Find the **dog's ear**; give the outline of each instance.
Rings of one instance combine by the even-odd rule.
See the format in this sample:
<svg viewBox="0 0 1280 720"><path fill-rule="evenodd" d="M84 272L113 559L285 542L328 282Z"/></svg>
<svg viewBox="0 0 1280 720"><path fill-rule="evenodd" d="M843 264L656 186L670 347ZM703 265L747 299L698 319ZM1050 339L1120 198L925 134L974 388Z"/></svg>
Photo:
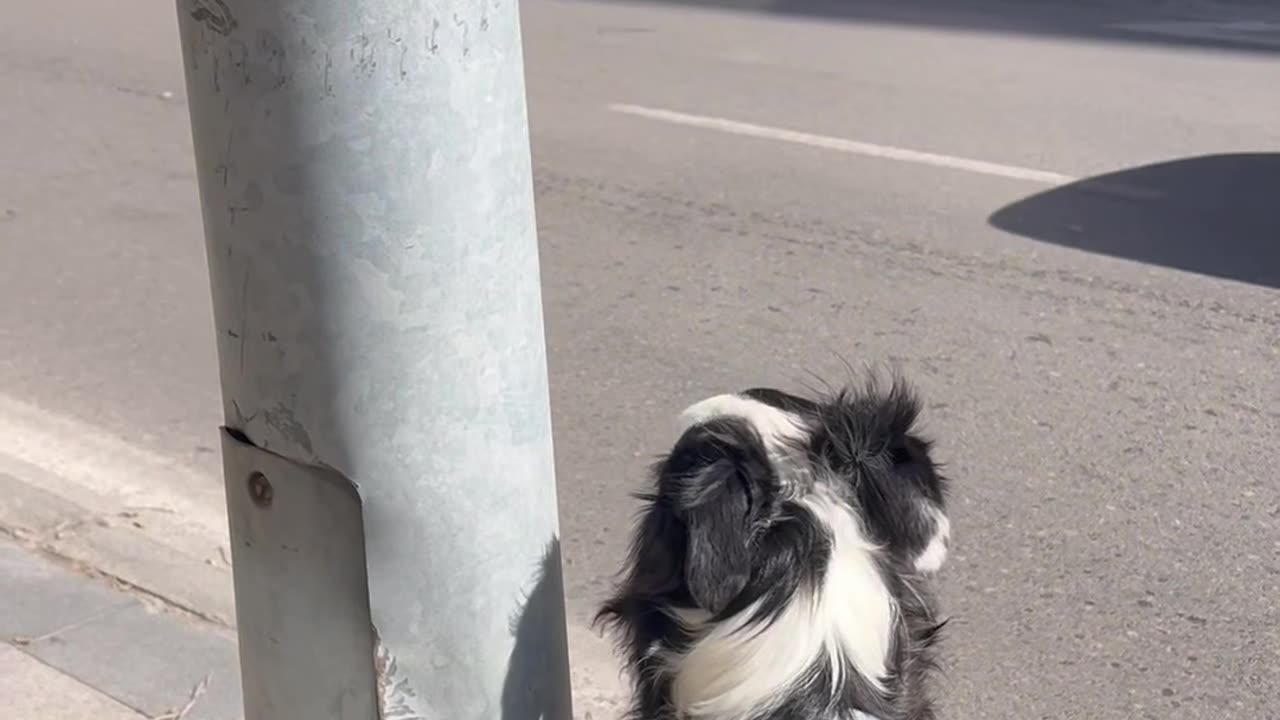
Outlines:
<svg viewBox="0 0 1280 720"><path fill-rule="evenodd" d="M895 494L903 494L901 509L895 517L895 530L903 547L917 571L930 573L939 570L945 562L950 540L950 523L946 513L946 480L931 456L931 443L915 434L909 433L897 439L891 448L892 468L892 486Z"/></svg>
<svg viewBox="0 0 1280 720"><path fill-rule="evenodd" d="M897 378L887 390L872 379L864 390L846 389L822 406L819 424L823 431L815 450L831 468L848 478L859 502L861 512L876 541L885 545L895 557L922 570L936 569L945 558L950 529L945 513L946 481L932 457L932 444L915 429L922 405L911 386Z"/></svg>
<svg viewBox="0 0 1280 720"><path fill-rule="evenodd" d="M887 464L881 464L865 475L861 496L867 510L876 510L876 520L888 536L888 543L919 571L934 572L945 562L951 527L946 515L946 480L932 456L932 443L921 435L915 427L921 408L918 398L905 383L899 381L884 395L877 398L876 419L873 425L884 433L883 438L875 438L874 445L884 448Z"/></svg>
<svg viewBox="0 0 1280 720"><path fill-rule="evenodd" d="M738 471L729 460L721 460L708 467L698 480L710 488L703 502L687 510L684 516L688 541L686 551L686 581L694 599L700 607L714 614L721 612L745 587L751 575L751 559L749 547L751 531L751 500L746 486L738 476Z"/></svg>
<svg viewBox="0 0 1280 720"><path fill-rule="evenodd" d="M712 421L692 428L681 438L664 466L665 483L672 494L673 506L685 529L685 580L693 599L698 606L714 614L720 613L741 593L750 579L752 571L752 540L771 501L772 468L760 436L746 423L733 419Z"/></svg>
<svg viewBox="0 0 1280 720"><path fill-rule="evenodd" d="M888 469L898 484L905 486L921 499L940 507L944 505L946 500L946 482L939 472L939 466L932 458L932 443L914 432L891 434L886 443L887 454L889 460Z"/></svg>

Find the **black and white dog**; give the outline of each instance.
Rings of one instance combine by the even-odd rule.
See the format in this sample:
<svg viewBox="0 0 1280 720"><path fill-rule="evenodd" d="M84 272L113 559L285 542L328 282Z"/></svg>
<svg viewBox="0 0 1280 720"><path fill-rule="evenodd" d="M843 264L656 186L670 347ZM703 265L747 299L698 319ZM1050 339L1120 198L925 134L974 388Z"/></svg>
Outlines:
<svg viewBox="0 0 1280 720"><path fill-rule="evenodd" d="M935 714L927 685L941 628L927 578L944 564L951 527L945 512L945 481L930 455L930 444L913 430L920 408L912 391L897 381L886 389L875 384L809 399L766 388L713 397L690 407L682 416L683 434L654 470L655 484L636 529L621 585L599 614L614 629L635 690L630 715L633 720L933 720Z"/></svg>

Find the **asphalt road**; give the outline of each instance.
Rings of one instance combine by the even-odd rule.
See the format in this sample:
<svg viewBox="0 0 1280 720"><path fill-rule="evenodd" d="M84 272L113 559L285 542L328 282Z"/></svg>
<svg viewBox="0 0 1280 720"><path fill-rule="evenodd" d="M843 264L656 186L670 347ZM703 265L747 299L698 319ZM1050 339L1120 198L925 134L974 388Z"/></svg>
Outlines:
<svg viewBox="0 0 1280 720"><path fill-rule="evenodd" d="M736 8L526 0L525 32L570 611L581 623L615 571L634 507L626 496L670 437L673 414L704 395L755 385L843 379L846 363L897 363L927 395L927 424L956 483L953 517L958 543L943 586L951 616L945 718L1280 718L1280 355L1280 26L1222 20L1272 20L1257 2L961 2L725 3ZM215 430L221 418L188 122L171 6L16 3L0 25L0 313L0 408L75 422L193 470L165 480L195 504L221 502ZM0 451L22 431L11 411Z"/></svg>

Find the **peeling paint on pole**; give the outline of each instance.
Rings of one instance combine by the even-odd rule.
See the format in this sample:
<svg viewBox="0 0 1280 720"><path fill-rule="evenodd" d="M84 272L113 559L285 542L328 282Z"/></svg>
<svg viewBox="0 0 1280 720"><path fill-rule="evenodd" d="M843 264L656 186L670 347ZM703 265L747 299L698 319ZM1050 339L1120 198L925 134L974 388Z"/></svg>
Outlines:
<svg viewBox="0 0 1280 720"><path fill-rule="evenodd" d="M377 687L379 716L384 720L428 720L427 716L419 709L419 701L406 679L401 675L395 659L387 648L379 640L375 653L375 667Z"/></svg>
<svg viewBox="0 0 1280 720"><path fill-rule="evenodd" d="M366 681L384 718L568 720L570 711L548 391L518 11L514 0L179 0L178 7L213 297L226 423L256 453L331 472L359 493L332 522L361 531L366 617L332 616L313 632L364 638L347 649L357 656ZM241 655L245 671L306 685L290 690L263 684L261 697L291 697L339 682L309 667L354 667L312 658L299 640L290 654L253 641ZM334 608L252 573L281 559L256 544L237 548L236 583L253 602L250 613L290 606L327 614ZM288 508L280 482L266 473L273 492L269 511L251 502L233 505L232 524L271 538L278 532L324 544L325 528L271 526ZM353 694L331 708L302 716L297 708L262 707L246 696L246 720L366 718ZM303 571L318 598L325 582L349 583L355 575L318 566ZM228 476L228 488L246 492L246 480Z"/></svg>

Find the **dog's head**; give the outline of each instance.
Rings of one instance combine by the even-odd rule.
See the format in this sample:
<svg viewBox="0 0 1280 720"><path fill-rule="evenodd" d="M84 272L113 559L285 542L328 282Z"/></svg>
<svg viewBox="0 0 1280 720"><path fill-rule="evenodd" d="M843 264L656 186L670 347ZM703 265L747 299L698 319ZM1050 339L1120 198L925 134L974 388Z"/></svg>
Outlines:
<svg viewBox="0 0 1280 720"><path fill-rule="evenodd" d="M946 559L951 528L946 512L946 483L931 455L931 444L914 429L920 410L916 397L905 384L896 383L884 391L874 383L858 390L847 389L824 398L810 399L767 388L750 389L740 394L714 397L692 406L681 415L686 431L678 444L698 445L699 430L709 424L732 424L740 433L758 437L750 445L753 455L769 457L772 482L766 485L780 501L803 501L806 495L822 492L849 503L872 540L886 549L890 557L913 572L932 573L940 570ZM700 481L716 485L716 478L705 474Z"/></svg>
<svg viewBox="0 0 1280 720"><path fill-rule="evenodd" d="M635 543L635 570L646 569L650 588L679 595L682 591L701 608L715 614L725 609L772 557L779 532L785 535L816 499L843 504L854 512L870 540L883 548L900 570L930 574L942 568L948 550L950 523L945 513L946 483L930 454L931 444L913 430L919 411L915 398L903 385L886 390L844 391L817 401L765 388L713 397L691 406L681 416L682 434L666 457L655 466L656 485Z"/></svg>
<svg viewBox="0 0 1280 720"><path fill-rule="evenodd" d="M627 571L617 595L605 607L601 615L622 630L632 665L653 675L670 674L671 683L665 690L650 681L647 692L683 695L707 707L748 697L723 684L737 673L738 684L769 685L756 676L774 674L783 683L845 663L875 697L884 697L879 681L900 671L891 657L911 636L901 625L901 579L934 573L944 564L951 532L945 505L945 481L930 454L930 445L914 428L920 406L906 386L896 383L886 391L874 386L811 399L763 388L708 398L682 413L680 438L654 469L654 485L633 538ZM712 669L697 683L721 686L690 688L689 678L703 671L689 667L709 663L738 663L744 667L729 673ZM778 632L750 635L751 641L725 640L751 625ZM752 661L771 665L751 676ZM836 683L842 672L835 670L826 682ZM687 669L682 692L680 667Z"/></svg>

